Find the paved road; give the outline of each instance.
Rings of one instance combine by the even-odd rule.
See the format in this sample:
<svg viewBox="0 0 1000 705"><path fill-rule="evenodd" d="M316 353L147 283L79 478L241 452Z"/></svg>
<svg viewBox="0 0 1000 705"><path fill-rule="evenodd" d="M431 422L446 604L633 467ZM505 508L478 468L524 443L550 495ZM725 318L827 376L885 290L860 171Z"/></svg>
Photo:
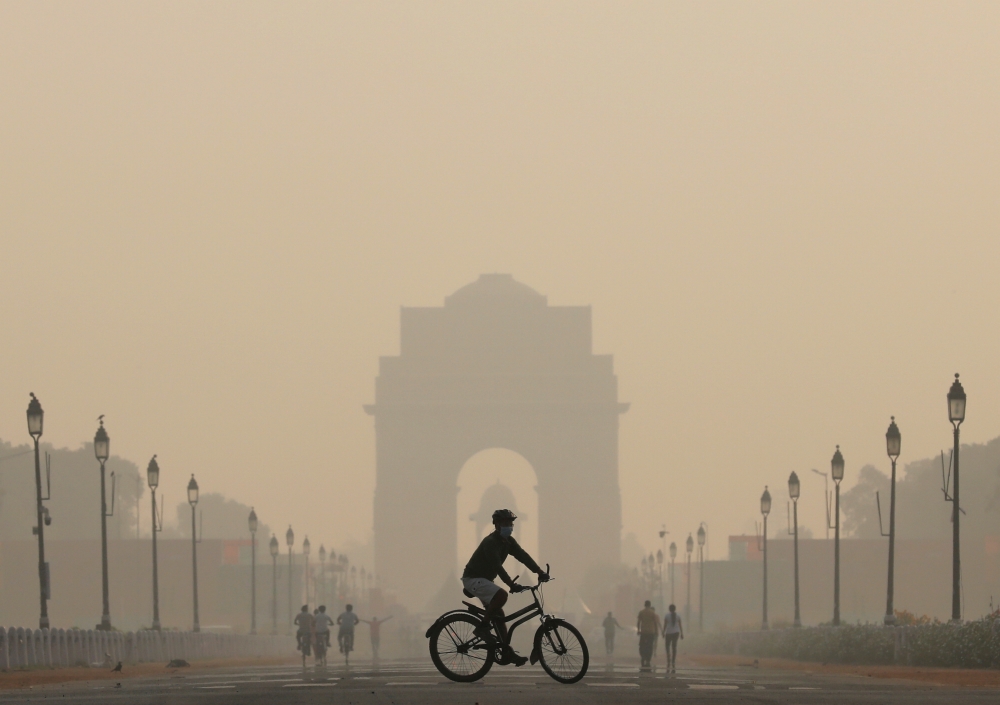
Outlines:
<svg viewBox="0 0 1000 705"><path fill-rule="evenodd" d="M680 668L674 677L659 673L640 673L635 666L597 664L579 684L565 687L550 679L540 667L496 667L482 680L474 684L455 684L441 677L429 662L390 662L375 670L370 665L329 667L324 673L292 667L257 667L185 674L183 670L161 676L125 679L118 685L113 681L79 682L0 693L0 704L25 702L164 704L197 703L231 705L333 703L348 705L388 705L454 703L466 705L485 705L523 703L550 703L554 705L600 705L673 701L688 703L773 703L777 705L878 704L976 705L997 702L998 690L949 688L901 681L745 668Z"/></svg>

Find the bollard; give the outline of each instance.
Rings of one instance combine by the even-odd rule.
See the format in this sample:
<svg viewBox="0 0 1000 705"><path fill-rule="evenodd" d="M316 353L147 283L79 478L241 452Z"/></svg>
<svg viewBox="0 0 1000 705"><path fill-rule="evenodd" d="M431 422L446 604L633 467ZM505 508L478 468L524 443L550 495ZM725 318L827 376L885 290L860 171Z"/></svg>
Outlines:
<svg viewBox="0 0 1000 705"><path fill-rule="evenodd" d="M18 667L22 669L28 667L27 644L27 635L23 628L19 627L16 632L17 636Z"/></svg>

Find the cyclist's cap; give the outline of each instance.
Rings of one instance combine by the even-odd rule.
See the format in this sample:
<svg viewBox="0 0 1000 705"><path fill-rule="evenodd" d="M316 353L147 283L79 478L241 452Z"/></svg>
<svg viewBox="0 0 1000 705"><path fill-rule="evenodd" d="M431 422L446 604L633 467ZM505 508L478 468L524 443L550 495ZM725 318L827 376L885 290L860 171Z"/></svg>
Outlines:
<svg viewBox="0 0 1000 705"><path fill-rule="evenodd" d="M492 519L495 524L498 521L504 520L508 520L512 521L518 518L511 510L507 509L497 509L492 515Z"/></svg>

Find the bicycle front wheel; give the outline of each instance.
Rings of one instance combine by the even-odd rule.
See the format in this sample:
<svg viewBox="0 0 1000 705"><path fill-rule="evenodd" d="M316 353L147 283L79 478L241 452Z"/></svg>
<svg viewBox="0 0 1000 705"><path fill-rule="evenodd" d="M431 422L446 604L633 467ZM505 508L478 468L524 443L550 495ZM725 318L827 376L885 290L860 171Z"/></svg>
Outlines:
<svg viewBox="0 0 1000 705"><path fill-rule="evenodd" d="M429 647L432 660L439 671L449 679L458 682L473 682L483 677L490 669L494 662L494 649L490 648L478 637L472 633L479 624L479 620L469 614L457 613L445 618L433 626L429 634Z"/></svg>
<svg viewBox="0 0 1000 705"><path fill-rule="evenodd" d="M589 664L589 650L581 633L572 625L562 619L550 619L541 625L535 634L534 647L539 656L543 669L555 680L564 684L576 683L586 674Z"/></svg>

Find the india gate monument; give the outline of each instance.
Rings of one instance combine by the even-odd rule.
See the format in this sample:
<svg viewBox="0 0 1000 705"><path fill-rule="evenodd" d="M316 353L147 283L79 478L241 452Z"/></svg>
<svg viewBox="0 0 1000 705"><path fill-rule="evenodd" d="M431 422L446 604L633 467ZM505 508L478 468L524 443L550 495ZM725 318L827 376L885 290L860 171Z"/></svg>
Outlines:
<svg viewBox="0 0 1000 705"><path fill-rule="evenodd" d="M401 307L400 355L380 358L374 403L364 408L374 418L376 441L376 486L374 500L375 571L411 608L422 609L451 579L457 604L462 593L454 568L469 557L457 557L457 479L464 464L479 451L496 448L513 450L529 462L537 477L538 523L539 564L549 563L560 590L576 588L590 569L620 564L621 504L618 474L618 418L629 406L619 401L612 355L593 355L590 306L549 306L546 297L506 274L487 274L446 297L442 307Z"/></svg>

